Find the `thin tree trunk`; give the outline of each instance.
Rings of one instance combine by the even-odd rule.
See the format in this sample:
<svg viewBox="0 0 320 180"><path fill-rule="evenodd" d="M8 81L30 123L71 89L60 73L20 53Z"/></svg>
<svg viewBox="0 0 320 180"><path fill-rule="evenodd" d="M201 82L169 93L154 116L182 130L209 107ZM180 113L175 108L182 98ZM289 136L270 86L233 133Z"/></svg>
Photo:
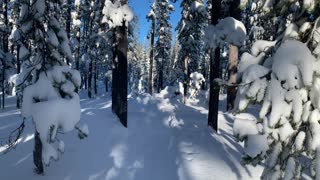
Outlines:
<svg viewBox="0 0 320 180"><path fill-rule="evenodd" d="M148 91L151 96L153 92L153 68L154 52L154 38L155 34L154 36L155 28L155 19L152 19L151 36L151 42L150 47L151 45L150 55L150 59L149 72L148 87Z"/></svg>
<svg viewBox="0 0 320 180"><path fill-rule="evenodd" d="M4 110L5 106L5 69L4 67L2 70L2 107ZM6 65L6 63L4 59L3 61L3 65L5 68Z"/></svg>
<svg viewBox="0 0 320 180"><path fill-rule="evenodd" d="M78 32L79 30L79 34L76 35L78 42L77 52L76 65L76 70L80 71L78 70L80 70L80 66L81 52L81 44L80 46L81 42L81 30L79 26Z"/></svg>
<svg viewBox="0 0 320 180"><path fill-rule="evenodd" d="M105 83L105 91L108 92L108 85L109 81L107 77Z"/></svg>
<svg viewBox="0 0 320 180"><path fill-rule="evenodd" d="M43 174L44 171L42 159L42 143L40 139L40 135L36 130L35 135L35 144L33 154L33 161L36 168L35 167L35 172L38 174Z"/></svg>
<svg viewBox="0 0 320 180"><path fill-rule="evenodd" d="M88 76L88 97L91 98L92 98L92 79L93 67L92 58L90 58L89 66L89 70L87 71L89 71Z"/></svg>
<svg viewBox="0 0 320 180"><path fill-rule="evenodd" d="M211 49L210 56L210 72L209 76L210 86L209 109L208 120L208 126L212 127L215 131L218 131L218 117L219 99L219 95L220 87L218 83L214 81L214 79L219 78L220 66L220 48L218 47L214 49ZM212 5L211 12L211 22L209 22L213 25L217 24L220 17L221 7L221 0L211 0Z"/></svg>
<svg viewBox="0 0 320 180"><path fill-rule="evenodd" d="M184 96L183 100L184 104L186 104L187 98L188 89L189 81L189 76L188 57L185 57L184 60L184 84L183 82L184 90Z"/></svg>
<svg viewBox="0 0 320 180"><path fill-rule="evenodd" d="M17 73L18 75L21 71L21 65L19 57L20 55L20 50L19 52L20 48L20 46L18 43L17 48L17 55L16 59L17 63ZM19 110L21 108L20 103L21 105L21 98L19 93L16 93L17 103L16 101L16 106Z"/></svg>
<svg viewBox="0 0 320 180"><path fill-rule="evenodd" d="M4 58L3 60L3 66L4 68L2 70L2 107L4 110L5 104L5 75L6 63ZM7 29L9 24L8 17L8 0L4 0L4 10L3 14L5 26ZM4 31L3 42L3 47L4 53L5 53L9 52L8 41L8 35L7 31Z"/></svg>
<svg viewBox="0 0 320 180"><path fill-rule="evenodd" d="M160 92L163 88L163 71L164 67L163 62L163 58L161 62L160 61L160 66L159 70L158 79L157 92L160 93Z"/></svg>
<svg viewBox="0 0 320 180"><path fill-rule="evenodd" d="M98 91L97 88L97 73L98 75L97 70L97 60L95 60L94 63L94 93L96 98L98 92L96 91Z"/></svg>

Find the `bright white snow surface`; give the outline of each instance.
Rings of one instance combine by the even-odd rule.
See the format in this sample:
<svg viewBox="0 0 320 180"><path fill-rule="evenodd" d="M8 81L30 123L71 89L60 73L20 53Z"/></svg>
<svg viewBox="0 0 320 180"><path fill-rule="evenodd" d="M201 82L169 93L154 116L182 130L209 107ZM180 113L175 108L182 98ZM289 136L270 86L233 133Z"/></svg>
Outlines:
<svg viewBox="0 0 320 180"><path fill-rule="evenodd" d="M82 114L81 121L88 124L90 131L89 137L83 140L77 139L77 131L57 136L65 142L64 153L57 162L53 161L45 170L44 176L36 175L33 171L32 153L34 142L34 126L31 120L26 121L26 128L16 149L0 157L0 180L210 180L217 179L222 180L251 179L259 179L262 171L261 165L254 168L250 166L245 166L240 163L243 147L235 141L232 130L233 116L227 113L219 112L219 134L214 133L207 125L207 109L195 103L191 102L185 106L176 100L165 99L160 96L152 97L146 94L134 98L130 97L128 103L129 112L128 117L129 128L123 128L111 111L111 95L104 95L94 99L81 99ZM15 98L10 96L7 100L8 107L4 110L0 110L0 137L5 136L20 123L19 110L15 109ZM221 109L224 109L225 96L221 96Z"/></svg>

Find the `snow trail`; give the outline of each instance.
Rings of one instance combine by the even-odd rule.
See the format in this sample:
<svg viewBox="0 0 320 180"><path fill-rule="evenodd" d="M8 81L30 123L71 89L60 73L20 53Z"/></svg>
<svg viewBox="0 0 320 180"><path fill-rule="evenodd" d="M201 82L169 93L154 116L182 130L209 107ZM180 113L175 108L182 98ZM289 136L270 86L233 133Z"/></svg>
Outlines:
<svg viewBox="0 0 320 180"><path fill-rule="evenodd" d="M82 114L80 120L88 124L90 131L89 137L84 140L75 139L76 131L60 136L66 145L64 153L59 161L51 163L50 167L45 168L45 176L39 176L32 172L33 165L32 158L34 125L29 119L26 124L26 129L16 150L0 157L0 180L18 180L22 179L43 180L158 180L203 180L224 179L228 180L239 179L258 179L262 171L262 167L243 166L240 162L243 149L234 139L232 131L233 116L219 111L219 134L214 133L207 125L207 109L193 102L184 105L175 99L171 100L158 97L154 97L144 94L137 97L130 97L128 103L128 123L129 129L123 128L111 111L111 99L109 95L101 96L95 99L81 99ZM0 134L4 135L16 126L11 123L18 123L20 120L17 109L9 108L5 112L0 111ZM15 103L14 97L10 97L8 102ZM223 96L221 108L224 102Z"/></svg>

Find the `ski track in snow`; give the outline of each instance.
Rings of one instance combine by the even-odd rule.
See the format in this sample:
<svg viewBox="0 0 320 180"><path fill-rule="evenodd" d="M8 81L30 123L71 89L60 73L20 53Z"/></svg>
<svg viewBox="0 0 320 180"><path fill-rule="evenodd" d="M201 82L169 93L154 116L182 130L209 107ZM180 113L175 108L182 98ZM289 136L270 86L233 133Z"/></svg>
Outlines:
<svg viewBox="0 0 320 180"><path fill-rule="evenodd" d="M91 99L81 99L82 114L81 121L88 124L90 132L89 137L83 140L78 139L76 131L62 135L58 133L58 138L65 142L65 152L59 156L59 161L51 161L50 166L45 168L45 176L38 176L33 171L32 155L34 126L30 120L27 121L25 130L18 146L7 154L0 156L0 180L210 180L259 179L262 171L262 167L245 166L240 163L243 147L237 143L232 135L232 115L219 111L219 134L207 127L207 109L194 103L184 105L177 101L152 97L146 95L142 95L136 98L129 98L128 103L128 129L122 127L111 111L111 98L106 95ZM8 108L0 112L0 137L4 137L21 122L19 111L14 108L15 98L10 96L7 100ZM221 97L220 109L224 109L224 97Z"/></svg>

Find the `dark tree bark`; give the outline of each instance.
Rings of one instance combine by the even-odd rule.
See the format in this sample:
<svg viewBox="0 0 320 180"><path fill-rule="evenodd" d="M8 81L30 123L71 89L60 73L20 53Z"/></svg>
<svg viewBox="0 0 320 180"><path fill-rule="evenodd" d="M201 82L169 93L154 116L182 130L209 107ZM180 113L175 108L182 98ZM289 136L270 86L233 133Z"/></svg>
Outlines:
<svg viewBox="0 0 320 180"><path fill-rule="evenodd" d="M76 36L78 43L77 51L76 66L76 70L80 71L78 70L80 70L80 66L81 52L81 47L80 49L81 45L80 47L81 39L81 34L80 36L81 31L80 26L78 30L79 34L76 35Z"/></svg>
<svg viewBox="0 0 320 180"><path fill-rule="evenodd" d="M19 57L20 53L20 46L18 43L17 48L17 55L16 59L17 63L17 73L18 75L21 71L21 65ZM19 110L21 107L21 97L19 93L16 93L17 100L16 105L16 106Z"/></svg>
<svg viewBox="0 0 320 180"><path fill-rule="evenodd" d="M5 104L5 75L6 63L4 58L3 60L3 66L4 68L2 70L2 107L4 110ZM4 0L3 2L4 8L3 14L5 26L6 27L8 28L9 23L8 18L8 0ZM3 38L3 47L4 53L10 52L9 51L8 43L9 41L8 36L8 32L6 31L4 31Z"/></svg>
<svg viewBox="0 0 320 180"><path fill-rule="evenodd" d="M91 98L92 98L92 80L93 66L92 58L90 58L89 66L89 70L87 71L89 71L88 76L88 97Z"/></svg>
<svg viewBox="0 0 320 180"><path fill-rule="evenodd" d="M97 74L98 76L97 69L97 60L95 60L94 63L94 68L93 66L94 72L94 93L96 98L98 92L96 91L98 91L97 88Z"/></svg>
<svg viewBox="0 0 320 180"><path fill-rule="evenodd" d="M220 85L213 79L219 78L220 64L220 48L218 47L213 50L211 50L210 55L210 77L209 75L210 83L210 88L209 107L208 122L208 126L212 127L215 131L218 131L218 118L219 98ZM217 24L220 17L221 9L221 0L211 0L212 4L211 15L211 22L209 22L213 25Z"/></svg>
<svg viewBox="0 0 320 180"><path fill-rule="evenodd" d="M3 68L2 71L2 109L6 108L5 107L5 68ZM7 66L6 65L4 58L3 61L3 67Z"/></svg>
<svg viewBox="0 0 320 180"><path fill-rule="evenodd" d="M114 28L114 46L113 55L112 88L112 108L113 112L117 115L120 121L124 127L127 127L127 96L128 86L127 81L128 83L127 72L127 52L128 48L127 35L127 27L125 26L125 22L123 22L122 26ZM121 0L121 5L127 4L127 0Z"/></svg>
<svg viewBox="0 0 320 180"><path fill-rule="evenodd" d="M105 80L105 92L108 92L108 87L109 79L107 77Z"/></svg>
<svg viewBox="0 0 320 180"><path fill-rule="evenodd" d="M35 172L38 174L43 174L44 171L42 159L42 143L40 139L40 135L36 130L35 135L35 144L33 154L33 160L35 167L36 165L35 170Z"/></svg>
<svg viewBox="0 0 320 180"><path fill-rule="evenodd" d="M151 96L153 92L153 68L154 52L154 38L155 34L154 36L155 30L155 20L153 17L152 21L151 32L151 45L150 43L151 48L150 53L150 58L149 56L150 60L149 70L148 87L148 91Z"/></svg>
<svg viewBox="0 0 320 180"><path fill-rule="evenodd" d="M66 32L69 40L70 40L71 24L71 0L67 0L67 10L66 14L67 12L66 19ZM68 58L66 58L66 61L67 65L70 65L70 59Z"/></svg>
<svg viewBox="0 0 320 180"><path fill-rule="evenodd" d="M161 62L160 61L160 66L159 70L158 79L157 92L160 93L160 92L163 88L163 71L164 67L163 58Z"/></svg>

